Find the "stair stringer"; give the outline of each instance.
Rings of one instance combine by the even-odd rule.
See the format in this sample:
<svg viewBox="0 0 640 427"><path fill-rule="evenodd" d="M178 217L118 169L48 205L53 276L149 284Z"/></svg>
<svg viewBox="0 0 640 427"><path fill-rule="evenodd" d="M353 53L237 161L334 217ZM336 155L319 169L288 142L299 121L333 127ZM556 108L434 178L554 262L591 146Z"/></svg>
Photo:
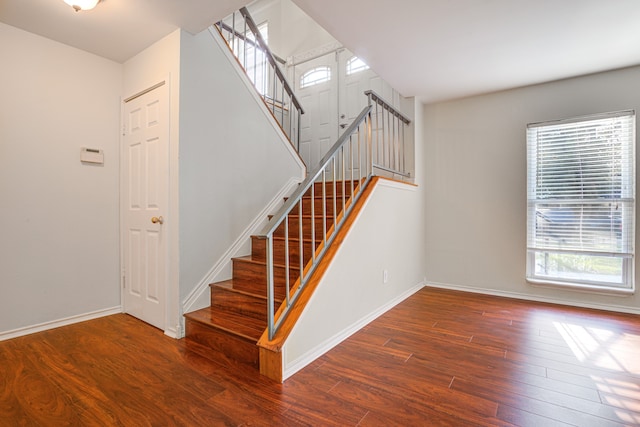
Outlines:
<svg viewBox="0 0 640 427"><path fill-rule="evenodd" d="M260 349L260 368L262 374L281 382L319 357L370 322L424 286L424 273L419 257L423 234L407 224L420 224L420 194L416 186L378 177L373 177L318 267L274 339L269 341L266 331L258 342ZM394 275L390 283L382 284L382 270L378 274L372 270L372 265L382 265L380 261L372 262L371 248L380 245L373 257L390 259L388 265ZM398 213L396 217L384 215L384 206L389 203ZM354 283L343 283L341 269L345 269L345 262L350 273L348 280ZM413 254L405 263L403 248L411 248ZM400 233L396 236L388 234L397 227ZM379 229L379 233L372 233L371 227ZM404 243L398 247L398 239Z"/></svg>

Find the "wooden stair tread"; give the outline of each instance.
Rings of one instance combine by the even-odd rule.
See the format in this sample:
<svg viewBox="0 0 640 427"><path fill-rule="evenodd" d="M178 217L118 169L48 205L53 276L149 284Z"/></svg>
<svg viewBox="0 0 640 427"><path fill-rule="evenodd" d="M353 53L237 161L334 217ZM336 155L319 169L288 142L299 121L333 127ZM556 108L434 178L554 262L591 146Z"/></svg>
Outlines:
<svg viewBox="0 0 640 427"><path fill-rule="evenodd" d="M219 287L231 292L244 295L258 299L262 299L266 301L267 298L264 295L258 294L244 290L235 288L233 279L229 279L224 281L211 283L209 286L213 288L214 287Z"/></svg>
<svg viewBox="0 0 640 427"><path fill-rule="evenodd" d="M215 286L227 288L233 288L233 279L227 279L229 280L220 281L212 283L209 284L210 287Z"/></svg>
<svg viewBox="0 0 640 427"><path fill-rule="evenodd" d="M259 294L242 289L239 289L234 286L234 279L228 279L228 280L217 282L212 283L208 286L213 287L220 287L232 292L248 296L266 301L268 299L265 295ZM283 300L275 299L275 304L280 304Z"/></svg>
<svg viewBox="0 0 640 427"><path fill-rule="evenodd" d="M251 255L247 255L249 256L236 257L232 259L237 260L238 260L242 262L245 262L257 265L262 265L266 266L266 262L265 261L257 260L253 259ZM279 268L285 268L285 264L278 264L274 263L274 267ZM289 265L289 269L292 270L299 270L299 267Z"/></svg>
<svg viewBox="0 0 640 427"><path fill-rule="evenodd" d="M245 339L254 343L256 343L266 328L267 324L266 319L263 321L250 317L228 312L221 313L216 311L210 307L207 307L193 312L187 313L183 316L190 320L212 328L218 329Z"/></svg>

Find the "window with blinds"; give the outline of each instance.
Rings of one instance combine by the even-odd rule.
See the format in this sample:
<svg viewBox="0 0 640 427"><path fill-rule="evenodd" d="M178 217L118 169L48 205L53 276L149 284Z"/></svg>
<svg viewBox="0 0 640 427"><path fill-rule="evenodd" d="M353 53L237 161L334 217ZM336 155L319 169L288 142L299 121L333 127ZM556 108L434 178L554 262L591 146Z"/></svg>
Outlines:
<svg viewBox="0 0 640 427"><path fill-rule="evenodd" d="M527 279L533 282L551 283L600 288L633 289L635 202L635 111L624 111L564 121L531 124L527 126L527 154L528 158L527 191L528 204L527 223Z"/></svg>

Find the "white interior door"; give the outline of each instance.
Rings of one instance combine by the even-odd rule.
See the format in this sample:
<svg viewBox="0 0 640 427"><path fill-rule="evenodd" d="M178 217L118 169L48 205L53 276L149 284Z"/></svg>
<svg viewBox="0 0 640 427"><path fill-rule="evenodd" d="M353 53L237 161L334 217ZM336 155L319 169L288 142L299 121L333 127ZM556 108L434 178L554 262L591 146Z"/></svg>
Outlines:
<svg viewBox="0 0 640 427"><path fill-rule="evenodd" d="M168 246L167 242L169 221L167 214L168 203L169 141L169 115L167 85L163 84L158 87L132 99L125 100L122 158L122 186L121 207L123 211L123 239L122 246L123 268L123 302L125 312L161 329L165 329L167 267L168 263Z"/></svg>
<svg viewBox="0 0 640 427"><path fill-rule="evenodd" d="M300 132L300 147L299 151L309 170L313 170L332 145L336 142L338 135L337 112L338 107L337 94L337 65L336 56L334 52L304 63L295 67L295 78L293 83L297 89L296 93L305 111L301 117ZM306 73L318 70L326 66L329 70L329 80L316 83L305 87L301 87L301 79Z"/></svg>

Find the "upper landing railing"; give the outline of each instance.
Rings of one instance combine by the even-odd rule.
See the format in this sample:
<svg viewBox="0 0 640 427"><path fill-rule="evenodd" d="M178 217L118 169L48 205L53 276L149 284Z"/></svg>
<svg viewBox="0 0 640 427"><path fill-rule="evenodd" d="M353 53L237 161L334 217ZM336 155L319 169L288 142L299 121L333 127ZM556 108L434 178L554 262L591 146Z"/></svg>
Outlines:
<svg viewBox="0 0 640 427"><path fill-rule="evenodd" d="M281 60L272 53L247 9L243 8L223 20L218 22L215 26L227 43L277 121L295 148L299 150L300 128L300 119L304 111L292 88L287 81L278 64Z"/></svg>

